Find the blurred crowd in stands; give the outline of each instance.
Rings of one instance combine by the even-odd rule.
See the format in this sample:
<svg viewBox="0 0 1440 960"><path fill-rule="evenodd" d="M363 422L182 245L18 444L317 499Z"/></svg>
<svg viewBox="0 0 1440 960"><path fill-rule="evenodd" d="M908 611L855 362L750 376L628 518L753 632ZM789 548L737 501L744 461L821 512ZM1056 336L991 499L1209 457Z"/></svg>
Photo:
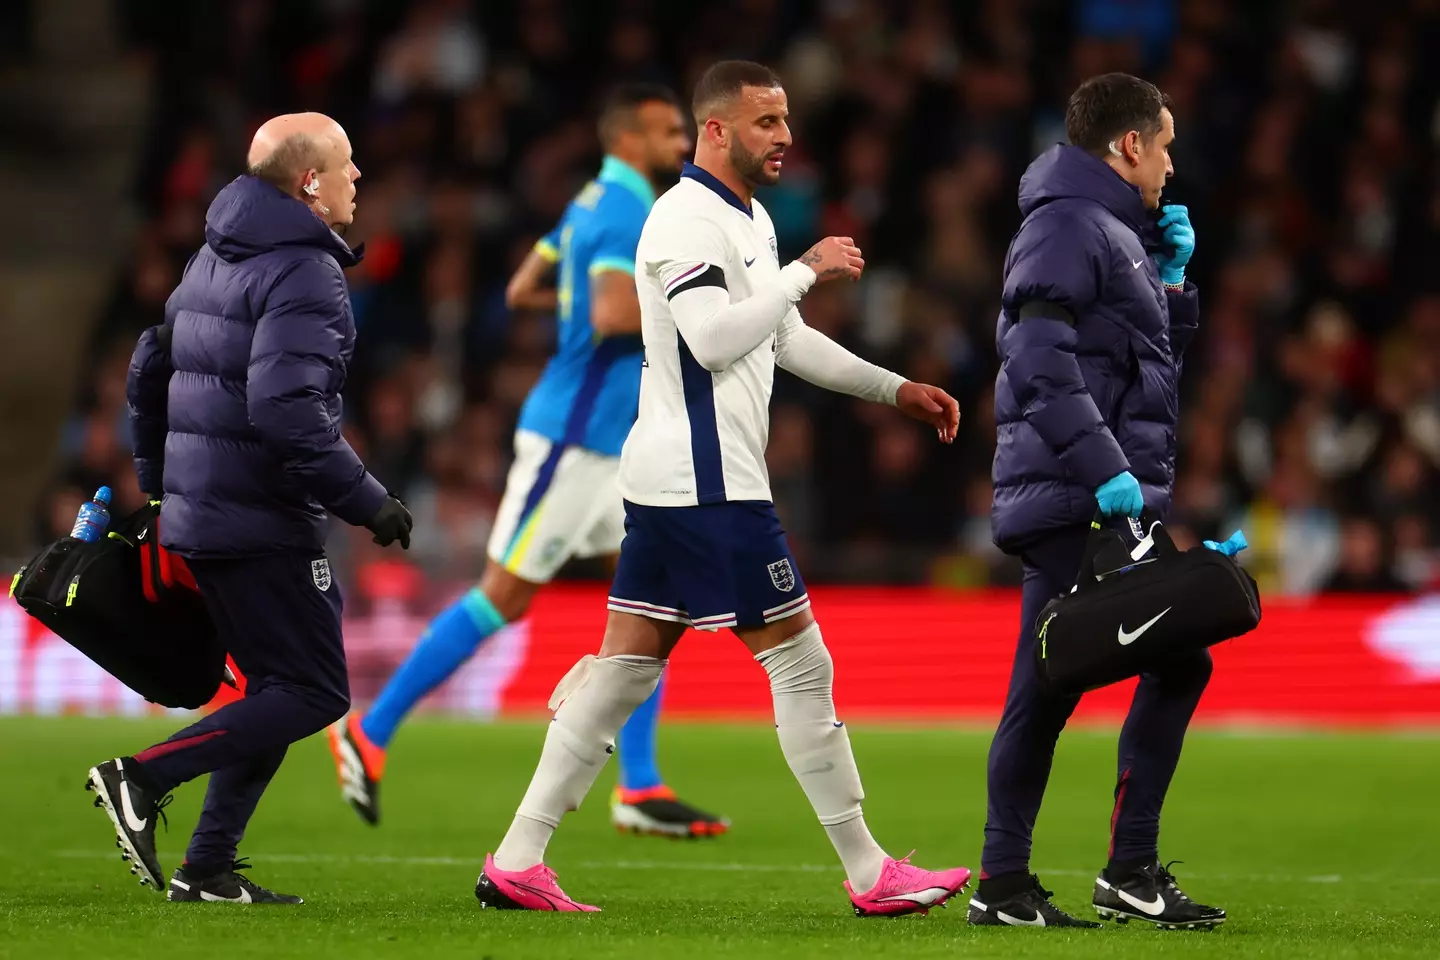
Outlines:
<svg viewBox="0 0 1440 960"><path fill-rule="evenodd" d="M505 279L600 163L591 110L611 81L661 80L687 93L699 70L718 57L750 57L772 64L785 79L796 140L781 185L761 194L778 227L782 261L828 233L857 237L869 264L862 284L818 286L801 305L808 322L872 359L950 390L962 401L962 435L952 448L891 411L822 393L783 375L777 379L769 460L776 500L809 580L1011 584L1016 570L988 541L995 327L1001 260L1017 225L1016 182L1032 156L1063 136L1063 103L1080 78L1115 69L1153 79L1174 100L1176 174L1166 200L1188 204L1199 240L1189 276L1202 288L1202 332L1186 361L1175 525L1187 540L1247 532L1249 564L1267 592L1422 590L1438 581L1440 440L1440 72L1426 62L1440 46L1440 3L1263 0L717 0L705 3L434 0L231 0L209 3L122 1L128 47L153 68L153 115L133 197L145 224L118 261L113 296L94 326L87 370L50 494L37 511L36 540L68 531L79 503L102 480L117 484L125 504L139 502L128 456L123 380L135 335L162 319L164 301L202 237L208 199L240 170L249 136L264 117L301 108L331 113L348 129L363 176L351 242L366 242L366 260L349 274L360 339L347 393L347 433L378 475L409 502L418 522L409 561L431 578L477 575L509 460L514 414L552 348L553 318L504 308ZM367 535L336 531L351 562L370 557Z"/></svg>

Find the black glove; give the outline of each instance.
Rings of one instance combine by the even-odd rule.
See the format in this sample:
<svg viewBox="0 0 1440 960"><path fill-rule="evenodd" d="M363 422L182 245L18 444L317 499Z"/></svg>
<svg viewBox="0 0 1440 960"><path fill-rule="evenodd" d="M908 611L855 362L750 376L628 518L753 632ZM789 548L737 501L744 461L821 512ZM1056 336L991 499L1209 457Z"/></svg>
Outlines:
<svg viewBox="0 0 1440 960"><path fill-rule="evenodd" d="M408 550L410 543L410 534L413 524L413 520L407 508L395 496L387 496L377 512L366 527L375 534L373 541L383 547L389 546L398 539L403 549Z"/></svg>

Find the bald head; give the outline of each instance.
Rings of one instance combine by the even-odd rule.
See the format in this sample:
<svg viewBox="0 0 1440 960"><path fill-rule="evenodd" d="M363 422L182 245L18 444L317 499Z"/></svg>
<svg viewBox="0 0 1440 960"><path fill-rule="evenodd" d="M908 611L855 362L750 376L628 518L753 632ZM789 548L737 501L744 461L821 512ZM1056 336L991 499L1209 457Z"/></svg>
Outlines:
<svg viewBox="0 0 1440 960"><path fill-rule="evenodd" d="M323 160L319 153L328 147L333 149L335 144L342 141L348 144L344 131L336 121L320 113L298 113L278 116L267 121L257 130L250 147L247 162L253 173L257 167L274 166L278 159L310 150L314 159Z"/></svg>
<svg viewBox="0 0 1440 960"><path fill-rule="evenodd" d="M248 172L307 204L326 224L334 228L349 224L353 218L355 189L352 183L361 176L352 159L350 143L342 127L330 117L317 113L298 113L278 116L267 121L258 129L252 141L247 160Z"/></svg>

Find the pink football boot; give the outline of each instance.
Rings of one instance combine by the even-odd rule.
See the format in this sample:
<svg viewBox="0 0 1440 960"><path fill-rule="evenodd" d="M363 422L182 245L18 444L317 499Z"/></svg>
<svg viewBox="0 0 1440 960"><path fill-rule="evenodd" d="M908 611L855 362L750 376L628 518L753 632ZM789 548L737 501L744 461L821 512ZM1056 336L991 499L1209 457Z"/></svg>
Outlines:
<svg viewBox="0 0 1440 960"><path fill-rule="evenodd" d="M601 912L599 907L579 903L570 898L558 885L555 873L542 863L523 871L507 872L496 868L492 854L487 854L483 870L477 882L475 894L483 908L570 912Z"/></svg>
<svg viewBox="0 0 1440 960"><path fill-rule="evenodd" d="M922 869L911 864L908 857L898 860L886 857L879 879L869 891L857 894L847 880L844 884L857 916L899 916L915 913L927 914L931 907L941 906L964 889L971 877L971 871L964 867L935 872Z"/></svg>

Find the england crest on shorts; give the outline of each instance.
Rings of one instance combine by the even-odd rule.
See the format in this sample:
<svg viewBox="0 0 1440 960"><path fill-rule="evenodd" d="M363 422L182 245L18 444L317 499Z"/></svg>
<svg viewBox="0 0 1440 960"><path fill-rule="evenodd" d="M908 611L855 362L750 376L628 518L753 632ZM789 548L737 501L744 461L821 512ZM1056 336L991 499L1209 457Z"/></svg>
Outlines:
<svg viewBox="0 0 1440 960"><path fill-rule="evenodd" d="M312 578L315 585L321 592L328 591L332 582L332 577L328 557L311 561Z"/></svg>
<svg viewBox="0 0 1440 960"><path fill-rule="evenodd" d="M787 593L793 590L796 585L796 579L792 568L789 559L785 558L770 564L767 567L772 583L779 591Z"/></svg>

